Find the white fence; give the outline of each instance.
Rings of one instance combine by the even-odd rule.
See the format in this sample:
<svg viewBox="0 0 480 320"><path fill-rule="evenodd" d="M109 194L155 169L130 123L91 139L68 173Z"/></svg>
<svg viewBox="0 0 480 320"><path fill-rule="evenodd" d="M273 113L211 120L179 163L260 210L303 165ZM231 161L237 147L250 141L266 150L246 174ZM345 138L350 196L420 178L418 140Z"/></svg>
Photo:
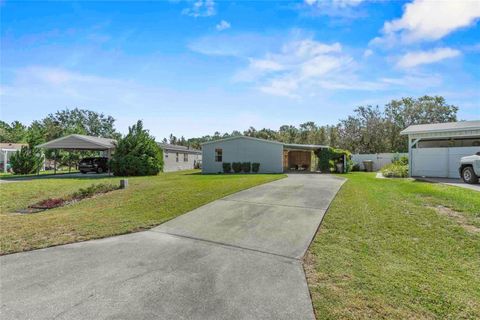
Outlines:
<svg viewBox="0 0 480 320"><path fill-rule="evenodd" d="M401 157L404 156L408 157L408 153L381 153L377 154L353 154L352 157L353 162L360 165L360 170L364 170L363 161L368 160L373 161L373 169L376 171L380 170L384 166L391 163L395 156Z"/></svg>

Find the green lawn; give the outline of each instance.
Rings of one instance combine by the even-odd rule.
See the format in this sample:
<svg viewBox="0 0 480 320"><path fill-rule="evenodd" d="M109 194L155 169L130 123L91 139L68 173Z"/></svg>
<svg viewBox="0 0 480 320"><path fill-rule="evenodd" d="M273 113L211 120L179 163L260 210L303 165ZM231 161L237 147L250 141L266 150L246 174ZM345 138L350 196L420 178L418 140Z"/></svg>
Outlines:
<svg viewBox="0 0 480 320"><path fill-rule="evenodd" d="M69 171L68 169L60 169L55 172L54 170L47 170L41 171L37 174L38 173L30 174L23 174L25 175L20 174L16 174L8 172L7 173L3 172L0 172L0 179L3 180L7 180L20 178L31 177L46 175L51 175L58 174L58 175L62 174L79 172L79 171L73 168Z"/></svg>
<svg viewBox="0 0 480 320"><path fill-rule="evenodd" d="M56 245L138 231L152 227L214 200L235 192L260 184L282 178L284 175L253 174L247 175L202 175L195 171L175 173L163 173L157 176L129 178L129 189L115 191L90 199L86 199L75 204L34 214L25 215L14 213L16 209L23 208L40 200L52 197L58 197L70 194L78 189L95 183L106 182L118 183L119 178L114 177L96 178L94 174L79 178L49 178L39 177L29 181L4 183L0 184L0 245L0 253L4 254L46 247Z"/></svg>
<svg viewBox="0 0 480 320"><path fill-rule="evenodd" d="M316 314L318 319L480 319L480 193L464 189L403 179L375 179L373 174L354 173L347 175L348 179L331 205L305 259L305 268Z"/></svg>

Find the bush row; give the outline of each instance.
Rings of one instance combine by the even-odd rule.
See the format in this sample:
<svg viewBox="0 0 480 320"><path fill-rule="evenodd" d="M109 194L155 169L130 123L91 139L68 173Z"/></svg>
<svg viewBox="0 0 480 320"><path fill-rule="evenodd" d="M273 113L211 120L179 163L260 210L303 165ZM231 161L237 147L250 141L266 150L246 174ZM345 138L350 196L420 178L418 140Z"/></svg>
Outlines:
<svg viewBox="0 0 480 320"><path fill-rule="evenodd" d="M223 162L222 165L224 174L225 173L231 173L232 169L234 173L238 173L242 172L247 173L253 172L254 173L259 173L260 163L241 162L237 162L229 163Z"/></svg>

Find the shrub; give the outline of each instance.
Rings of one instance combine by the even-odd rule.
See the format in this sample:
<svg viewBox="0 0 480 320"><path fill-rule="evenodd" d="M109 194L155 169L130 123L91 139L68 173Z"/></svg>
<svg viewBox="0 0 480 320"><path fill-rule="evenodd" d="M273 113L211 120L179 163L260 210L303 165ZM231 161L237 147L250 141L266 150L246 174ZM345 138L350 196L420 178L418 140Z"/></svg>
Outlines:
<svg viewBox="0 0 480 320"><path fill-rule="evenodd" d="M89 186L85 188L81 188L77 191L72 194L72 198L75 199L81 199L85 198L90 197L97 194L104 193L115 190L119 188L118 186L111 184L102 183L98 184L94 184Z"/></svg>
<svg viewBox="0 0 480 320"><path fill-rule="evenodd" d="M156 175L163 169L163 155L161 150L155 141L154 137L150 136L148 130L144 130L142 121L138 121L137 124L129 128L129 133L118 141L116 149L110 164L114 175L119 176L133 176Z"/></svg>
<svg viewBox="0 0 480 320"><path fill-rule="evenodd" d="M392 163L385 166L381 169L381 172L383 176L388 177L403 178L408 177L408 165L404 165L396 163Z"/></svg>
<svg viewBox="0 0 480 320"><path fill-rule="evenodd" d="M242 165L242 171L245 173L250 173L251 171L251 163L249 162L243 162Z"/></svg>
<svg viewBox="0 0 480 320"><path fill-rule="evenodd" d="M252 163L252 172L257 173L259 172L260 164L261 163Z"/></svg>
<svg viewBox="0 0 480 320"><path fill-rule="evenodd" d="M393 163L401 165L408 165L409 161L408 163L408 157L404 156L403 156L399 157L400 158L394 160Z"/></svg>
<svg viewBox="0 0 480 320"><path fill-rule="evenodd" d="M355 163L352 168L352 171L360 171L360 164L356 163Z"/></svg>
<svg viewBox="0 0 480 320"><path fill-rule="evenodd" d="M231 163L224 163L226 162L222 163L223 171L225 173L230 173L231 171Z"/></svg>
<svg viewBox="0 0 480 320"><path fill-rule="evenodd" d="M349 172L352 170L353 164L351 160L351 154L348 150L338 149L329 147L321 149L315 152L319 160L319 169L323 172L328 172L336 171L336 166L335 168L336 163L343 160L343 156L347 157L345 172Z"/></svg>
<svg viewBox="0 0 480 320"><path fill-rule="evenodd" d="M236 174L237 173L241 172L242 168L242 163L238 162L233 162L232 165L233 170Z"/></svg>
<svg viewBox="0 0 480 320"><path fill-rule="evenodd" d="M39 149L32 147L23 146L20 150L12 154L10 159L10 163L12 167L13 172L16 174L29 174L34 173L39 171L43 163L43 157Z"/></svg>

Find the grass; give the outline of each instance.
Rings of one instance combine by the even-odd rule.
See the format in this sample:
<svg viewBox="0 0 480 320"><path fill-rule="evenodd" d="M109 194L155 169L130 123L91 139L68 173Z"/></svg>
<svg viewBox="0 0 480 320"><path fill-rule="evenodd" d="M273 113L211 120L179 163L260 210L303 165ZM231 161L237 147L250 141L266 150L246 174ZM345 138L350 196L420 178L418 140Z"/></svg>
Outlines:
<svg viewBox="0 0 480 320"><path fill-rule="evenodd" d="M480 319L480 228L480 194L474 191L437 184L418 182L407 179L375 179L373 174L355 173L347 175L348 179L333 202L305 258L305 269L317 319ZM446 209L455 215L442 214Z"/></svg>
<svg viewBox="0 0 480 320"><path fill-rule="evenodd" d="M26 174L15 174L10 172L4 173L6 172L0 172L0 180L4 180L20 178L33 177L45 175L51 175L55 174L55 170L45 170L43 171L38 172L40 173ZM69 173L74 173L79 172L79 171L73 168L69 171L68 168L66 169L60 169L56 171L57 175Z"/></svg>
<svg viewBox="0 0 480 320"><path fill-rule="evenodd" d="M0 193L0 254L17 252L138 231L150 228L207 203L232 193L260 184L282 178L284 175L253 174L247 175L202 175L195 171L166 173L151 177L130 177L128 189L114 191L67 206L29 215L15 214L15 210L22 208L46 198L66 196L78 190L100 182L117 184L120 178L110 177L94 178L95 174L77 178L37 178L29 181L2 183Z"/></svg>

